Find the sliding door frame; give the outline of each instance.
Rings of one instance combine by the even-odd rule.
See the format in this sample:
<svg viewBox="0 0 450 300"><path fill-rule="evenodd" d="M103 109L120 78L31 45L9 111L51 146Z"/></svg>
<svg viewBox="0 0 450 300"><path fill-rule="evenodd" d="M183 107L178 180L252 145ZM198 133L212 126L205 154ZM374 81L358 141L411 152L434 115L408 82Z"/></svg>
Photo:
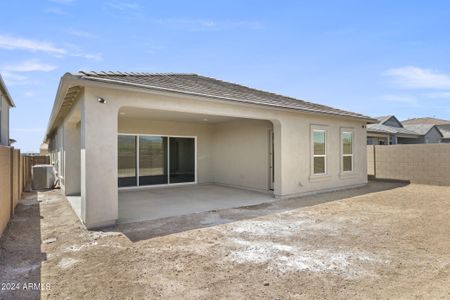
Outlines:
<svg viewBox="0 0 450 300"><path fill-rule="evenodd" d="M118 133L118 136L122 135L125 136L135 136L137 141L136 142L136 167L137 185L133 186L119 187L119 190L144 189L144 188L165 187L183 185L197 184L197 174L198 170L197 161L197 136L172 135L154 134L145 134L123 133ZM167 137L167 177L168 183L164 184L147 185L141 186L139 180L140 175L139 154L139 139L141 136L158 137ZM193 182L170 183L170 138L190 138L194 139L194 162L195 172L194 170L195 177Z"/></svg>

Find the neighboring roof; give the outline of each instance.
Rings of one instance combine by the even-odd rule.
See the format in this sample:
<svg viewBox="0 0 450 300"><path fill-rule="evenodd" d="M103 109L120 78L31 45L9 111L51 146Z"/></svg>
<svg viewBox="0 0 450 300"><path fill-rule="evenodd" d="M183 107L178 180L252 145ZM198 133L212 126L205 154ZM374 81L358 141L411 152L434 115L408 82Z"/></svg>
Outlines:
<svg viewBox="0 0 450 300"><path fill-rule="evenodd" d="M428 124L439 125L450 124L450 120L441 119L429 117L423 117L421 118L412 118L401 122L405 125L422 124Z"/></svg>
<svg viewBox="0 0 450 300"><path fill-rule="evenodd" d="M392 119L398 124L398 127L403 127L402 123L394 116L396 115L386 115L388 116L383 116L375 118L378 120L379 124L386 125L391 127L395 127L385 123L388 123L386 122Z"/></svg>
<svg viewBox="0 0 450 300"><path fill-rule="evenodd" d="M5 84L1 75L0 73L0 90L6 97L11 107L15 107L15 104L11 97L7 88L6 89L6 84Z"/></svg>
<svg viewBox="0 0 450 300"><path fill-rule="evenodd" d="M286 108L309 112L349 117L363 119L368 122L375 122L372 118L364 115L334 108L272 93L251 88L237 84L195 74L165 73L106 72L89 72L81 71L72 75L85 80L90 80L122 85L127 85L186 94L198 96L204 96L224 100L276 107Z"/></svg>
<svg viewBox="0 0 450 300"><path fill-rule="evenodd" d="M443 136L444 139L450 139L450 124L446 124L442 125L437 125L437 126L439 130Z"/></svg>
<svg viewBox="0 0 450 300"><path fill-rule="evenodd" d="M413 131L403 128L403 126L399 120L393 115L386 115L388 116L383 116L377 117L375 118L379 121L378 122L377 124L368 124L367 127L367 131L370 132L375 133L390 134L401 135L405 137L408 137L415 138L419 137L419 134ZM392 118L394 118L401 127L396 127L383 124L385 123Z"/></svg>
<svg viewBox="0 0 450 300"><path fill-rule="evenodd" d="M419 137L420 134L417 133L404 128L398 127L387 126L382 124L368 124L367 127L367 131L369 132L376 133L393 134L406 136L410 136L411 138L415 138Z"/></svg>
<svg viewBox="0 0 450 300"><path fill-rule="evenodd" d="M380 124L382 124L388 120L393 117L395 118L395 116L393 115L386 115L388 116L383 116L375 117L375 119L377 119Z"/></svg>
<svg viewBox="0 0 450 300"><path fill-rule="evenodd" d="M409 130L417 133L421 135L425 135L426 134L434 127L436 127L435 125L431 124L415 124L411 125L407 124L403 127Z"/></svg>

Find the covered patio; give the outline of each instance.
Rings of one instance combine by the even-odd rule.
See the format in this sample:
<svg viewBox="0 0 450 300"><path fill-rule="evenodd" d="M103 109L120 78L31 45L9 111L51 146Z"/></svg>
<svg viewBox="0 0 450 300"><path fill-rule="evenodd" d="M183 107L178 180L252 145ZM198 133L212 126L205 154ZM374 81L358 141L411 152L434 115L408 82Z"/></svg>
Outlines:
<svg viewBox="0 0 450 300"><path fill-rule="evenodd" d="M119 190L119 216L118 223L127 223L148 220L152 220L169 217L209 211L255 205L274 201L275 199L271 193L267 192L266 193L223 186L215 184L194 184L190 185L151 188L136 190Z"/></svg>
<svg viewBox="0 0 450 300"><path fill-rule="evenodd" d="M271 121L205 114L199 114L128 107L122 107L118 114L118 223L125 223L163 218L215 210L260 204L274 200L273 185L273 141L272 136L273 126Z"/></svg>

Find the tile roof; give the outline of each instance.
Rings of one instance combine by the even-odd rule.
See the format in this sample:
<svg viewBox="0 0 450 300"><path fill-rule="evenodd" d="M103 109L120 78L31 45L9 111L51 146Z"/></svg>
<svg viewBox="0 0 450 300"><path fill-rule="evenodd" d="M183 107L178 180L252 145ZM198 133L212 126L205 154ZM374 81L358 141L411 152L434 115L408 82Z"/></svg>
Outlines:
<svg viewBox="0 0 450 300"><path fill-rule="evenodd" d="M425 117L421 118L414 118L403 121L402 120L402 124L410 125L417 124L428 124L439 125L450 124L450 120L446 120L442 119L428 117Z"/></svg>
<svg viewBox="0 0 450 300"><path fill-rule="evenodd" d="M437 125L438 128L441 133L442 134L444 139L450 139L450 124L445 124L441 125Z"/></svg>
<svg viewBox="0 0 450 300"><path fill-rule="evenodd" d="M370 132L378 133L395 134L408 135L412 137L418 137L420 134L417 133L404 128L398 127L387 126L382 124L368 124L367 127L367 131Z"/></svg>
<svg viewBox="0 0 450 300"><path fill-rule="evenodd" d="M375 117L375 120L376 118L379 122L381 124L385 122L392 117L396 117L393 115L385 115L387 116L383 116Z"/></svg>
<svg viewBox="0 0 450 300"><path fill-rule="evenodd" d="M409 130L417 133L421 135L424 135L428 133L435 125L431 124L405 124L404 127L405 128Z"/></svg>
<svg viewBox="0 0 450 300"><path fill-rule="evenodd" d="M364 115L334 108L272 93L251 88L237 84L195 74L177 73L151 73L129 72L91 72L82 71L72 74L82 79L136 86L144 88L163 90L168 91L192 95L203 96L224 100L292 109L310 112L363 119L369 122L375 122L372 118Z"/></svg>

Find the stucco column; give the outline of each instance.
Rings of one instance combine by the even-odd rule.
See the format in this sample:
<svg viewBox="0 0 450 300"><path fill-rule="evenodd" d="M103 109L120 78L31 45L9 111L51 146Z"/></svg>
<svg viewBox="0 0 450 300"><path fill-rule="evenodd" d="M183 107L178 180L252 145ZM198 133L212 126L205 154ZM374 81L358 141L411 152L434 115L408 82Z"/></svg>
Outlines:
<svg viewBox="0 0 450 300"><path fill-rule="evenodd" d="M106 103L102 104L97 101L97 98L102 96L91 94L86 89L81 101L81 192L81 212L82 218L87 228L92 228L113 225L118 218L118 194L117 171L117 119L118 109L113 102L106 99Z"/></svg>

